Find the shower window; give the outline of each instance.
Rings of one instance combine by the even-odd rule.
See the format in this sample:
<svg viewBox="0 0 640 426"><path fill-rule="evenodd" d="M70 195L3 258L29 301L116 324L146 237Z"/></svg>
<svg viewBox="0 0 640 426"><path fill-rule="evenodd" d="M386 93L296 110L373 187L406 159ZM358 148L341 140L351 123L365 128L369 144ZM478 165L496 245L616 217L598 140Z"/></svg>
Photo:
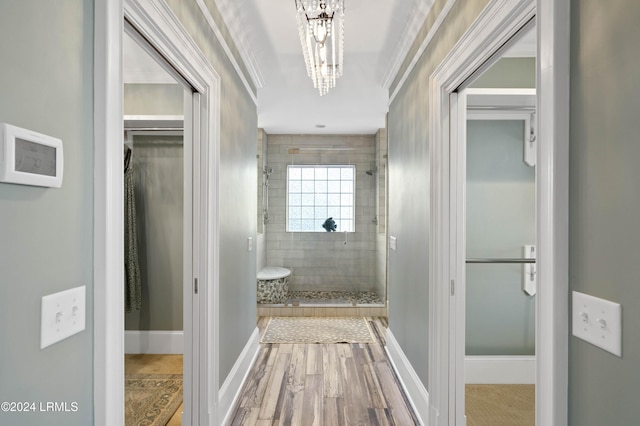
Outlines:
<svg viewBox="0 0 640 426"><path fill-rule="evenodd" d="M355 232L354 218L355 190L355 165L310 166L290 165L287 168L287 211L286 232L327 232L322 225L328 218L332 218L337 225L336 232Z"/></svg>

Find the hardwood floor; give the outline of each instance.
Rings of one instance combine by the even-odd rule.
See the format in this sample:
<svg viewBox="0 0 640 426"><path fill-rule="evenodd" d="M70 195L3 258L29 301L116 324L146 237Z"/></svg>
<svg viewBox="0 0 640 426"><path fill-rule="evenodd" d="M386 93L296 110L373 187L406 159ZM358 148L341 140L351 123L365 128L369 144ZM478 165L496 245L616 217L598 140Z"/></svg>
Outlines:
<svg viewBox="0 0 640 426"><path fill-rule="evenodd" d="M232 418L232 425L293 425L317 426L350 425L398 425L405 426L418 424L416 419L392 369L383 346L386 330L386 321L381 318L367 318L378 339L375 344L262 344L259 354L241 393ZM269 318L261 317L257 323L262 334Z"/></svg>

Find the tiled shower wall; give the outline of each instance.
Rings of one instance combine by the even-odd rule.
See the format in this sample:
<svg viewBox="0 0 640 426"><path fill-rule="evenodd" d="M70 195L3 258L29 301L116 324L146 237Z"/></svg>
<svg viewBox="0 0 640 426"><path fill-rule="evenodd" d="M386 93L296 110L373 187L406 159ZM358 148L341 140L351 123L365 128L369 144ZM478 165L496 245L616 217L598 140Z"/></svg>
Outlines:
<svg viewBox="0 0 640 426"><path fill-rule="evenodd" d="M268 135L267 150L267 167L273 168L269 190L269 222L266 227L267 253L267 265L288 267L293 271L290 283L290 291L376 291L376 250L377 226L374 222L377 204L376 175L369 176L365 172L376 167L376 135L347 135L329 136L307 135ZM308 165L356 165L356 177L355 233L321 233L287 232L285 227L286 181L287 168L289 164ZM348 151L301 151L295 155L289 152L298 148L328 147L332 146L353 148Z"/></svg>

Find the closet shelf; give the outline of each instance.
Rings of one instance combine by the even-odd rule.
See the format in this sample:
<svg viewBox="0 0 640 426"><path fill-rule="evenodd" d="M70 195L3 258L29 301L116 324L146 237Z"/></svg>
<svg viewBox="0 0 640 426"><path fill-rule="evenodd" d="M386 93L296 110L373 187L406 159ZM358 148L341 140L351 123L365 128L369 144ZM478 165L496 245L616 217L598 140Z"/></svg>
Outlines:
<svg viewBox="0 0 640 426"><path fill-rule="evenodd" d="M170 130L183 129L184 125L184 115L124 115L124 130L138 130L159 129L157 130L165 129Z"/></svg>

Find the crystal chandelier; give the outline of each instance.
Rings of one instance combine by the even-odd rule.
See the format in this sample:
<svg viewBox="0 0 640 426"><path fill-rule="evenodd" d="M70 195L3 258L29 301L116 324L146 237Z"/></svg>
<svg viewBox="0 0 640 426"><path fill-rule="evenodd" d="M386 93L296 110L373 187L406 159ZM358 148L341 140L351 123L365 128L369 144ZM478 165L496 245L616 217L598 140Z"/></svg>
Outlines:
<svg viewBox="0 0 640 426"><path fill-rule="evenodd" d="M343 74L344 21L344 0L295 0L297 15L297 21L300 39L308 75L313 81L314 85L319 91L320 95L326 94L330 88L335 87L336 79Z"/></svg>

